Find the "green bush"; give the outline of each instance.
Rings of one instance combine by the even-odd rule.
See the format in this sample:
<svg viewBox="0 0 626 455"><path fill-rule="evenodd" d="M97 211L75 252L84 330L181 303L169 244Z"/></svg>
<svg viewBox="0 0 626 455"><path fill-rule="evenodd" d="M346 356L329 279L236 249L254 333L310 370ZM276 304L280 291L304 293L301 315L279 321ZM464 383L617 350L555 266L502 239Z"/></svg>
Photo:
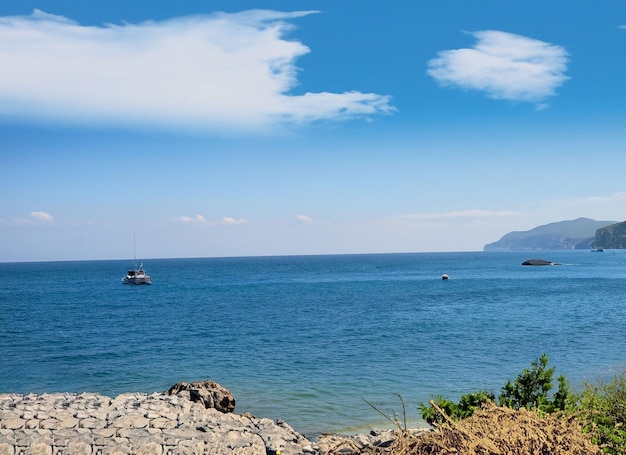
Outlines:
<svg viewBox="0 0 626 455"><path fill-rule="evenodd" d="M596 443L607 453L614 455L621 455L626 454L626 372L622 372L607 380L600 379L593 383L584 383L582 392L571 397L570 401L577 410L579 419L583 425L584 429L592 434Z"/></svg>
<svg viewBox="0 0 626 455"><path fill-rule="evenodd" d="M548 368L548 356L544 354L531 363L531 368L523 370L514 381L508 381L502 389L498 401L499 405L515 409L526 408L548 413L563 412L575 417L581 424L584 430L592 435L594 442L606 453L612 455L626 455L626 370L607 380L600 379L592 383L584 383L582 393L572 393L569 384L563 375L558 376L558 391L551 396L554 368ZM458 404L439 396L432 401L453 420L461 420L469 417L487 401L495 402L495 396L487 390L463 395ZM421 403L419 407L423 419L430 424L443 423L444 417L431 406Z"/></svg>
<svg viewBox="0 0 626 455"><path fill-rule="evenodd" d="M509 381L505 384L499 397L499 404L514 409L527 408L549 413L565 409L570 392L568 383L563 375L558 376L559 389L551 400L549 393L553 387L552 382L554 372L554 368L548 368L548 356L544 354L537 359L531 362L531 369L524 369L513 382Z"/></svg>
<svg viewBox="0 0 626 455"><path fill-rule="evenodd" d="M454 420L460 420L470 417L476 409L480 409L483 403L490 402L495 402L495 395L487 391L478 391L480 392L466 394L461 397L458 404L451 401L440 396L436 397L433 401L436 405L446 413L446 415ZM428 424L438 424L442 423L444 419L432 406L421 403L418 408L420 409L422 417Z"/></svg>
<svg viewBox="0 0 626 455"><path fill-rule="evenodd" d="M569 402L570 390L568 383L563 375L558 376L558 390L551 399L549 393L553 387L552 383L554 368L548 368L548 356L544 354L531 363L531 369L524 369L513 382L509 381L504 386L498 399L499 405L509 407L513 409L518 409L523 407L549 413L565 410ZM491 392L485 391L474 392L462 396L459 403L455 403L441 396L436 397L433 401L441 409L453 420L460 420L471 416L475 410L480 408L482 404L489 401L495 402L495 396ZM430 424L437 424L442 422L443 418L432 406L422 403L418 407L424 420Z"/></svg>

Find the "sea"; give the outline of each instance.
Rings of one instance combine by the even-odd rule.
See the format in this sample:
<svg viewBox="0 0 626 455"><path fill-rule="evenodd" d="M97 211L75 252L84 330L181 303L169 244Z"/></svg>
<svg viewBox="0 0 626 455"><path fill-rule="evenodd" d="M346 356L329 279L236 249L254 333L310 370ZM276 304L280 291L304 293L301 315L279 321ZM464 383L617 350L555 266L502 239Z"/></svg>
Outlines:
<svg viewBox="0 0 626 455"><path fill-rule="evenodd" d="M413 426L423 425L418 406L439 395L456 401L463 394L487 389L495 394L545 352L556 376L563 373L575 388L623 372L626 364L626 250L572 251L425 253L174 259L145 259L144 266L154 282L148 286L122 285L122 278L133 265L133 260L0 263L0 393L96 392L113 397L126 392L161 392L180 381L214 380L232 392L237 402L235 412L282 420L309 438L326 432L352 434L392 426L394 420ZM527 259L544 259L562 264L549 266L521 266Z"/></svg>

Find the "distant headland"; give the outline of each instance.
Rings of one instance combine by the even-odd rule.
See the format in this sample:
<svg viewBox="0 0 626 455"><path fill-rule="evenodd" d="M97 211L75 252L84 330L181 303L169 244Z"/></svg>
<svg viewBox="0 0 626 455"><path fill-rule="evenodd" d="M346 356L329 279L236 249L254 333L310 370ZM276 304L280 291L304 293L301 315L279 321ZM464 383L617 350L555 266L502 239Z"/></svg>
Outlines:
<svg viewBox="0 0 626 455"><path fill-rule="evenodd" d="M626 222L608 221L598 221L587 218L579 218L574 220L562 221L536 227L527 231L513 231L503 236L500 240L485 245L483 251L522 251L545 250L594 249L621 249L626 248Z"/></svg>

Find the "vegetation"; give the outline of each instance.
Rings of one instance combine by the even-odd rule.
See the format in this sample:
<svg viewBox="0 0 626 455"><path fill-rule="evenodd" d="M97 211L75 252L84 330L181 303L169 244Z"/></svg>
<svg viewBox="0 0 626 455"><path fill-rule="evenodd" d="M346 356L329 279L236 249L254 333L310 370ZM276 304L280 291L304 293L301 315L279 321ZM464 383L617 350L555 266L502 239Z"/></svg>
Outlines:
<svg viewBox="0 0 626 455"><path fill-rule="evenodd" d="M470 417L474 412L482 407L486 403L491 403L495 402L495 395L487 391L478 391L480 392L466 394L461 397L459 403L455 403L441 396L436 397L432 402L437 406L428 405L421 403L419 407L423 419L428 423L432 425L436 425L445 422L446 416L456 421ZM445 414L442 413L438 410L442 410Z"/></svg>
<svg viewBox="0 0 626 455"><path fill-rule="evenodd" d="M595 234L595 239L593 243L593 247L598 247L610 249L621 249L626 248L626 222L622 222L609 225L598 229Z"/></svg>
<svg viewBox="0 0 626 455"><path fill-rule="evenodd" d="M558 250L580 248L587 249L594 240L596 240L596 246L604 246L597 243L597 230L616 222L614 221L597 221L586 218L579 218L575 220L558 222L536 227L528 231L515 231L507 234L497 241L484 246L484 251L517 251L540 250Z"/></svg>
<svg viewBox="0 0 626 455"><path fill-rule="evenodd" d="M550 413L564 410L570 393L568 384L564 376L560 375L558 378L559 387L557 392L551 400L549 393L553 386L552 381L554 372L554 368L547 368L548 360L548 356L544 354L532 362L530 370L524 369L514 382L508 381L503 388L499 400L500 405L515 409L519 409L523 407L527 409L535 409L541 412L545 412Z"/></svg>
<svg viewBox="0 0 626 455"><path fill-rule="evenodd" d="M470 417L459 421L450 420L437 427L436 431L426 433L418 437L412 438L411 443L403 442L403 446L410 448L406 452L392 451L393 455L447 455L456 454L489 455L536 455L540 454L577 455L600 455L601 451L588 434L583 433L580 425L572 418L565 418L552 414L541 415L533 410L528 410L524 407L516 410L506 407L500 407L492 403L487 403Z"/></svg>
<svg viewBox="0 0 626 455"><path fill-rule="evenodd" d="M526 408L536 410L543 413L549 413L565 410L570 392L568 383L563 375L558 376L558 392L552 397L548 394L553 387L552 381L554 373L554 368L548 368L548 356L544 354L532 362L530 369L524 369L513 382L508 381L502 389L498 399L499 405L514 409ZM463 395L458 404L439 396L432 401L447 414L446 415L454 420L460 420L469 417L484 404L496 402L494 394L488 391L481 391ZM443 422L443 417L431 406L421 403L419 407L423 419L430 424L437 424Z"/></svg>
<svg viewBox="0 0 626 455"><path fill-rule="evenodd" d="M562 374L557 379L557 390L553 393L554 368L548 368L548 357L544 354L535 360L512 381L507 381L497 399L493 393L484 391L463 395L457 403L440 396L425 404L418 405L423 418L434 426L434 431L408 430L406 424L406 412L402 397L403 421L396 415L388 416L370 404L396 426L393 439L364 444L359 438L346 437L324 454L335 455L346 453L389 455L446 455L457 454L480 455L527 455L548 454L571 455L626 455L626 371L611 378L583 384L583 390L575 394Z"/></svg>
<svg viewBox="0 0 626 455"><path fill-rule="evenodd" d="M594 383L585 383L581 393L573 393L565 377L561 374L557 379L557 390L552 395L553 386L554 368L548 368L548 356L544 354L532 362L529 369L524 369L514 381L509 381L503 386L496 403L495 395L488 391L482 391L462 395L458 404L441 396L418 406L424 420L437 428L457 427L474 418L479 412L483 413L483 422L488 421L484 414L485 410L490 410L492 417L498 415L497 419L512 419L511 422L527 420L528 424L533 427L544 425L544 431L556 431L552 436L545 434L541 437L563 440L564 427L554 422L560 421L568 428L566 439L571 442L573 437L581 444L586 444L578 433L581 429L588 439L594 442L599 450L610 455L626 454L626 371L606 381L600 380ZM568 453L561 447L553 447L553 453ZM500 422L492 428L493 435L504 424ZM532 429L526 428L523 432L527 436ZM479 430L487 435L486 429ZM513 444L509 441L501 444ZM522 451L510 453L528 453Z"/></svg>
<svg viewBox="0 0 626 455"><path fill-rule="evenodd" d="M621 455L626 454L626 372L622 372L607 380L600 379L593 383L585 383L582 392L574 396L573 406L578 412L578 418L586 431L593 435L594 442L603 448L604 452L613 455Z"/></svg>

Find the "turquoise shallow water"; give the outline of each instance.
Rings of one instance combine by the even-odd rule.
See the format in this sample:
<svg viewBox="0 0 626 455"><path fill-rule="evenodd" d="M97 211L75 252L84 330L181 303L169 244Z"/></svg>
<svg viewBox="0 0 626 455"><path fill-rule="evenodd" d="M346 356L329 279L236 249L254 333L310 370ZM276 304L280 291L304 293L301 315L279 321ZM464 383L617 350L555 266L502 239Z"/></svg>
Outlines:
<svg viewBox="0 0 626 455"><path fill-rule="evenodd" d="M417 404L439 394L455 399L461 394L486 388L495 392L544 352L558 373L564 373L574 383L621 370L626 360L626 250L606 250L603 254L586 251L559 251L536 253L454 253L147 260L144 265L153 278L153 286L122 286L121 279L132 261L0 263L0 392L94 391L112 396L126 391L162 391L179 381L213 379L232 391L237 400L237 413L248 411L260 417L281 418L306 435L332 431L362 431L385 422L364 400L389 413L403 413L396 392L404 398L410 421L419 423ZM522 261L537 257L559 262L563 266L521 267ZM444 272L451 277L447 282L440 279Z"/></svg>

